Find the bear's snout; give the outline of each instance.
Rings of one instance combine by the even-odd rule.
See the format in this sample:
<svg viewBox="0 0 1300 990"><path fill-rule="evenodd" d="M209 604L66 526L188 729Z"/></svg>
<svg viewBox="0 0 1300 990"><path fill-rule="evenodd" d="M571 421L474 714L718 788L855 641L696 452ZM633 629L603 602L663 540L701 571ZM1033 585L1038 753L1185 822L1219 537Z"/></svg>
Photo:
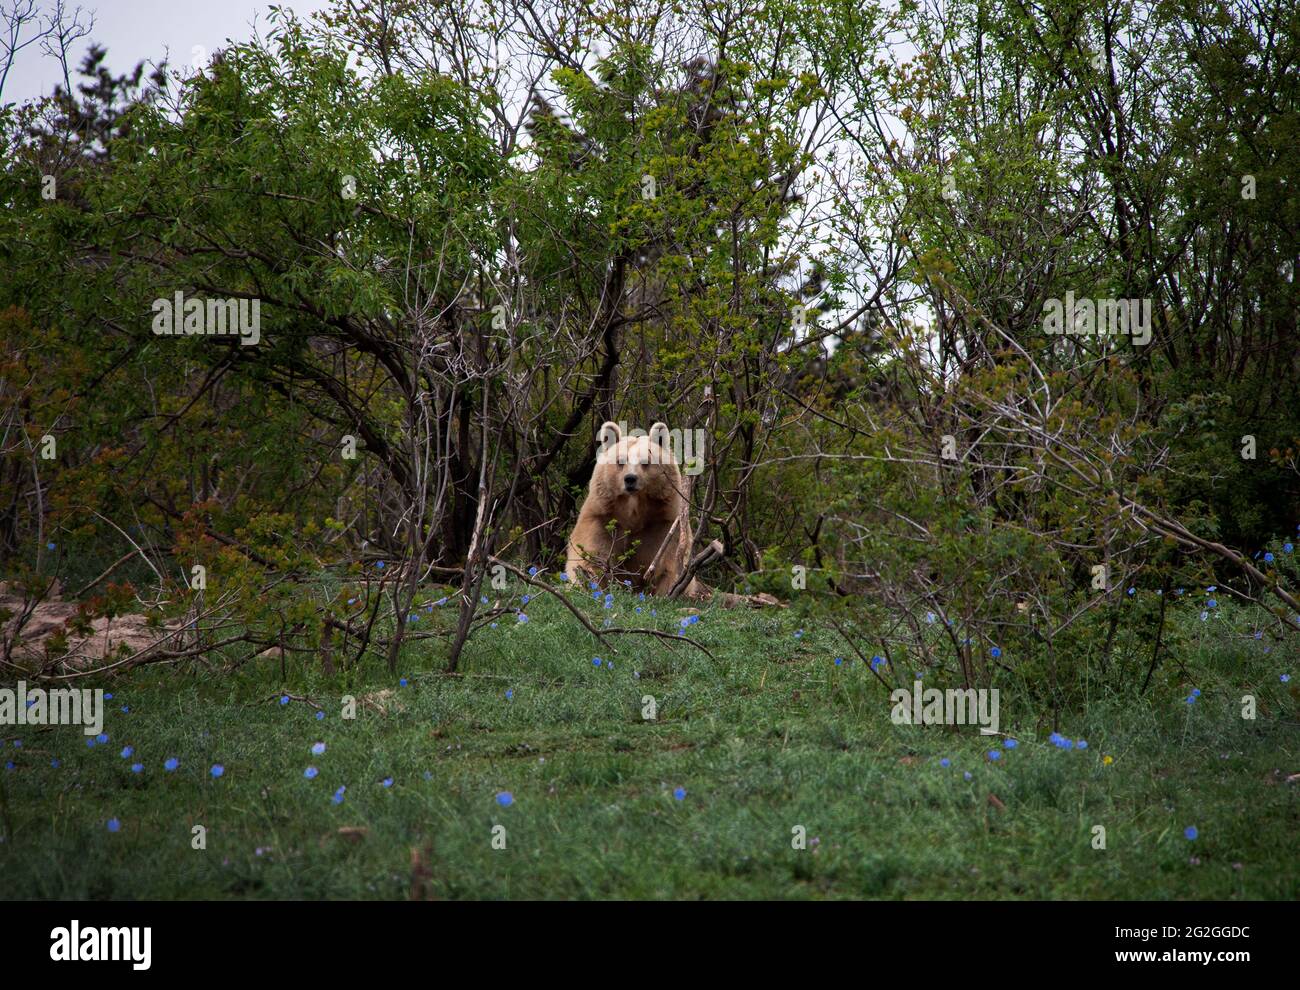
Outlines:
<svg viewBox="0 0 1300 990"><path fill-rule="evenodd" d="M638 476L632 472L624 475L623 479L626 492L633 492L637 490L638 484Z"/></svg>

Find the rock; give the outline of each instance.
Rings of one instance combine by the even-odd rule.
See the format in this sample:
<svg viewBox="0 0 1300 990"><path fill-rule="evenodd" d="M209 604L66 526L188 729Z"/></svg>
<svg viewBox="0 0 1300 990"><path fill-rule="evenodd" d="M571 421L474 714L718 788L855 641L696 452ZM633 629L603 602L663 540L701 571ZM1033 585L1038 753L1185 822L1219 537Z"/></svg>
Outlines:
<svg viewBox="0 0 1300 990"><path fill-rule="evenodd" d="M130 614L110 618L101 617L90 620L91 634L84 637L73 635L66 624L78 614L78 603L61 600L57 594L60 585L55 581L49 594L33 610L19 633L20 641L14 652L16 659L44 660L46 641L59 632L67 633L69 648L63 661L73 668L85 668L122 655L129 655L156 647L181 627L179 619L155 629L149 627L146 615ZM6 637L13 635L26 604L23 596L6 584L0 583L0 608L8 609L14 616L5 624L3 632Z"/></svg>

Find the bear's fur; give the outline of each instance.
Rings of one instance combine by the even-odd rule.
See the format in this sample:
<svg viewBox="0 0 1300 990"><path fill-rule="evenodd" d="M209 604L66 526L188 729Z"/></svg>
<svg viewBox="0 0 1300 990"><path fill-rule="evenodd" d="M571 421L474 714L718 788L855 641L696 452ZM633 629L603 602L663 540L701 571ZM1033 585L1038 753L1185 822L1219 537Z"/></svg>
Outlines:
<svg viewBox="0 0 1300 990"><path fill-rule="evenodd" d="M648 436L624 437L614 422L603 423L599 436L601 446L585 500L567 546L566 573L570 581L581 583L585 580L631 582L631 587L661 595L668 593L687 566L693 542L686 507L683 479L670 447L668 426L655 422ZM708 597L708 590L693 578L683 593L689 597ZM647 582L646 572L654 562L654 569Z"/></svg>

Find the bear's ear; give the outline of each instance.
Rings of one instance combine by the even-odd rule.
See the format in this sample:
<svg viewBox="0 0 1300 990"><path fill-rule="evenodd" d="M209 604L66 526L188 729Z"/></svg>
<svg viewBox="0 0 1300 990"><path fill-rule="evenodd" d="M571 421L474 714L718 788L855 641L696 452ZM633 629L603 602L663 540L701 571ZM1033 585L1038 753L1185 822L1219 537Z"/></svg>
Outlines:
<svg viewBox="0 0 1300 990"><path fill-rule="evenodd" d="M661 422L657 422L650 428L649 437L652 442L668 450L670 442L669 430L665 423Z"/></svg>
<svg viewBox="0 0 1300 990"><path fill-rule="evenodd" d="M598 435L598 442L600 450L603 451L617 444L621 438L621 431L618 425L611 421L606 421L600 428Z"/></svg>

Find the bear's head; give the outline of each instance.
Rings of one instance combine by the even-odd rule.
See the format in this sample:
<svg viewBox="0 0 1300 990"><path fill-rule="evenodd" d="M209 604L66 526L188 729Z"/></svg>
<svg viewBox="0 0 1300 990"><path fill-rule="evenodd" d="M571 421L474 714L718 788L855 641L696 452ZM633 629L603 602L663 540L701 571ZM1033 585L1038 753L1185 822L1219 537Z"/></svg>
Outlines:
<svg viewBox="0 0 1300 990"><path fill-rule="evenodd" d="M628 495L650 501L670 501L681 489L681 476L671 448L670 435L666 424L659 422L653 425L648 436L623 436L618 425L612 422L604 422L599 433L600 448L591 486L610 500Z"/></svg>

